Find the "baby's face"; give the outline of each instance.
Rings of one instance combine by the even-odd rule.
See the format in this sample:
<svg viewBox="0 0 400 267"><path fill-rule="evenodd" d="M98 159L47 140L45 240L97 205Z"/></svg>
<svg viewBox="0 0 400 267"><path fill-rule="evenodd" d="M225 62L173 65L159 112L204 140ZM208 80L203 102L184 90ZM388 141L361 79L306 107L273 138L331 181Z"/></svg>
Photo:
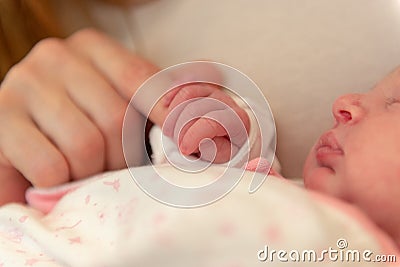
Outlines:
<svg viewBox="0 0 400 267"><path fill-rule="evenodd" d="M387 223L392 213L400 213L400 67L383 80L369 92L364 94L350 94L338 98L333 105L333 112L336 122L333 128L322 135L310 152L304 168L305 187L315 190L346 200L359 206L380 225Z"/></svg>

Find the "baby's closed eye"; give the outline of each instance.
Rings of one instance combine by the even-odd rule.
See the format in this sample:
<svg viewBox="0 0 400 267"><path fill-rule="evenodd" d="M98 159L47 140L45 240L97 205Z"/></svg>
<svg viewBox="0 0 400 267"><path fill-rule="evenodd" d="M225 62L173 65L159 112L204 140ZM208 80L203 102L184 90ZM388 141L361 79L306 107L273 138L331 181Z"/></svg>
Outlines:
<svg viewBox="0 0 400 267"><path fill-rule="evenodd" d="M387 99L386 97L385 103L386 107L387 107L393 104L400 103L400 100L398 98L392 97L388 97Z"/></svg>

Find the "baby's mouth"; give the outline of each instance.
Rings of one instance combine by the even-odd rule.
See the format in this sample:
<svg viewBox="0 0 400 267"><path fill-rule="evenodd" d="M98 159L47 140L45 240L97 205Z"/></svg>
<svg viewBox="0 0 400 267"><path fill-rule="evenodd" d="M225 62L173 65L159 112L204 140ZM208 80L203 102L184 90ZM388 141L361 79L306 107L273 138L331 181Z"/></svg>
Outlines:
<svg viewBox="0 0 400 267"><path fill-rule="evenodd" d="M321 136L321 137L315 147L316 159L319 166L323 167L327 167L332 169L337 159L337 157L344 155L344 153L342 149L333 132L328 132Z"/></svg>

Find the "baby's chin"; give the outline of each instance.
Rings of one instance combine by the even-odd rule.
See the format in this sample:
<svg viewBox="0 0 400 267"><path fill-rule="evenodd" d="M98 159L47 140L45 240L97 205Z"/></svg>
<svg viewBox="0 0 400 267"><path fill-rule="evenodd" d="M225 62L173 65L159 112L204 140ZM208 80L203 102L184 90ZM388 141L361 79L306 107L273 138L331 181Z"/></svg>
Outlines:
<svg viewBox="0 0 400 267"><path fill-rule="evenodd" d="M332 175L331 170L324 168L319 167L314 169L310 170L304 172L304 183L306 188L312 190L321 192L325 193L329 193L330 189L329 182L331 180L330 176Z"/></svg>
<svg viewBox="0 0 400 267"><path fill-rule="evenodd" d="M349 198L347 196L345 188L347 187L343 183L343 177L338 173L329 168L317 166L313 168L305 168L303 173L304 177L304 183L305 187L309 190L316 191L322 194L326 195L349 202Z"/></svg>
<svg viewBox="0 0 400 267"><path fill-rule="evenodd" d="M304 167L303 174L305 187L310 190L316 191L334 196L336 196L338 192L337 191L337 182L339 182L335 172L331 168L318 166L318 164L312 159L308 158Z"/></svg>

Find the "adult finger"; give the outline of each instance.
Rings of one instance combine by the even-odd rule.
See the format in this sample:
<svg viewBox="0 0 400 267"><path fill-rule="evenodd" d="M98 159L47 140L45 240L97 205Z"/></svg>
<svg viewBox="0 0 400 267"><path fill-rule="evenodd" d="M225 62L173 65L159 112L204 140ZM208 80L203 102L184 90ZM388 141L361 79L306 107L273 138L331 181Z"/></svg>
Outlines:
<svg viewBox="0 0 400 267"><path fill-rule="evenodd" d="M112 86L96 68L85 58L83 58L72 49L60 40L54 39L47 39L38 44L33 50L29 63L37 69L42 78L53 83L66 90L73 103L98 127L104 137L106 158L105 161L107 169L116 169L124 167L125 163L122 150L122 124L128 102L121 97ZM49 77L48 70L56 66L59 70ZM50 88L51 91L56 88Z"/></svg>
<svg viewBox="0 0 400 267"><path fill-rule="evenodd" d="M36 130L42 132L57 148L65 157L68 162L70 172L69 175L74 179L83 178L100 171L104 170L104 142L102 134L98 129L90 120L71 100L67 93L62 87L63 85L47 78L46 73L42 73L42 69L34 69L27 58L27 62L22 62L9 73L8 78L3 86L3 97L8 97L4 99L16 98L20 103L19 105L15 103L8 109L26 110L26 112L37 126ZM3 103L3 107L7 110L7 105ZM23 77L26 79L18 79L18 77ZM39 139L34 141L40 143ZM13 131L18 131L17 127ZM51 162L46 165L50 166Z"/></svg>
<svg viewBox="0 0 400 267"><path fill-rule="evenodd" d="M68 164L63 156L53 144L41 133L30 119L26 115L20 114L13 114L12 118L8 116L5 112L1 112L1 116L3 122L2 127L8 131L0 131L0 148L3 156L0 165L1 181L7 180L10 187L15 186L21 188L27 185L22 183L20 173L33 184L40 187L50 186L63 183L69 181L69 171Z"/></svg>
<svg viewBox="0 0 400 267"><path fill-rule="evenodd" d="M65 156L69 164L71 178L76 179L84 178L93 174L103 171L105 168L105 148L103 135L93 122L72 102L68 96L61 93L57 94L49 94L48 92L39 97L32 99L29 104L29 108L33 119L44 134L46 134ZM40 93L39 89L36 93Z"/></svg>
<svg viewBox="0 0 400 267"><path fill-rule="evenodd" d="M68 38L66 40L70 47L88 59L110 82L120 95L129 101L132 96L144 81L157 72L160 69L148 61L133 53L123 46L106 35L92 29L84 29L74 34Z"/></svg>
<svg viewBox="0 0 400 267"><path fill-rule="evenodd" d="M0 192L0 206L7 203L12 202L21 202L21 203L25 202L25 193L26 189L30 186L30 182L24 178L20 172L10 165L9 161L5 159L3 155L0 152L0 185L1 183Z"/></svg>

